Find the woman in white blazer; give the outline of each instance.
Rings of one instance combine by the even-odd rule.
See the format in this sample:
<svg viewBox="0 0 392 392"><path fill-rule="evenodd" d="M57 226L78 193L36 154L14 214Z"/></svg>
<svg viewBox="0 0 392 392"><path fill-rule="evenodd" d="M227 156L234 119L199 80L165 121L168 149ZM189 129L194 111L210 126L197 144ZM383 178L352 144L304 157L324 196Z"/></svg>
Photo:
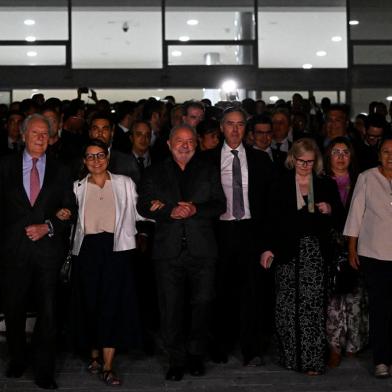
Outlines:
<svg viewBox="0 0 392 392"><path fill-rule="evenodd" d="M136 243L136 220L142 219L136 211L136 203L137 195L134 182L128 177L108 172L109 153L106 144L99 140L91 140L84 150L84 163L87 173L83 179L74 183L74 190L79 208L72 254L77 256L75 264L75 281L80 298L80 304L84 321L83 337L91 351L91 358L87 368L91 374L100 374L103 381L109 385L119 385L121 381L112 369L115 350L119 348L124 340L124 334L132 334L126 320L132 312L136 314L136 298L130 290L133 286L132 280L131 264Z"/></svg>

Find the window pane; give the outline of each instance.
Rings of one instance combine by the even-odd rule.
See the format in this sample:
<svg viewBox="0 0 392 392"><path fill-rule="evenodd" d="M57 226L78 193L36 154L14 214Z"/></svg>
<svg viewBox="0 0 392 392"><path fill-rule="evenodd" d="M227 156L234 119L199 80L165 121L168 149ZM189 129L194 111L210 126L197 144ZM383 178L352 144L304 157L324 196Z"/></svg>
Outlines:
<svg viewBox="0 0 392 392"><path fill-rule="evenodd" d="M259 67L266 68L302 68L304 64L310 64L314 68L347 68L346 7L259 7L259 43Z"/></svg>
<svg viewBox="0 0 392 392"><path fill-rule="evenodd" d="M136 8L126 7L116 9L112 7L96 7L92 9L84 7L75 7L72 13L73 37L72 45L73 55L73 68L162 68L162 50L161 13L159 7L143 8Z"/></svg>
<svg viewBox="0 0 392 392"><path fill-rule="evenodd" d="M360 1L356 0L350 0L350 20L356 20L360 23L350 26L351 39L364 39L368 40L381 39L392 39L391 19L392 11L392 2L383 0Z"/></svg>
<svg viewBox="0 0 392 392"><path fill-rule="evenodd" d="M235 40L254 39L255 35L255 27L254 12L252 2L248 2L250 5L240 3L241 7L228 7L223 4L219 6L222 1L213 1L214 7L185 7L171 6L174 1L167 1L165 18L166 22L166 40L182 40L181 36L191 40Z"/></svg>
<svg viewBox="0 0 392 392"><path fill-rule="evenodd" d="M390 103L386 98L392 96L392 89L377 89L368 88L364 89L352 89L352 94L351 98L352 102L352 117L359 113L368 113L369 109L369 104L373 101L383 102L388 108Z"/></svg>
<svg viewBox="0 0 392 392"><path fill-rule="evenodd" d="M354 64L392 64L392 46L383 45L365 46L361 46L357 45L359 46L354 46Z"/></svg>
<svg viewBox="0 0 392 392"><path fill-rule="evenodd" d="M15 65L23 66L34 65L65 65L66 61L65 60L66 53L65 46L0 46L0 65L6 66Z"/></svg>
<svg viewBox="0 0 392 392"><path fill-rule="evenodd" d="M11 95L10 91L0 91L0 104L4 104L9 105L11 102Z"/></svg>
<svg viewBox="0 0 392 392"><path fill-rule="evenodd" d="M253 63L252 46L208 46L204 45L186 46L168 46L169 54L169 65L249 65Z"/></svg>
<svg viewBox="0 0 392 392"><path fill-rule="evenodd" d="M316 103L320 103L323 98L326 97L330 99L331 101L331 103L337 103L338 101L338 96L337 91L314 91L313 94L316 100Z"/></svg>
<svg viewBox="0 0 392 392"><path fill-rule="evenodd" d="M16 0L12 1L0 1L0 14L1 40L24 40L28 37L33 37L37 40L64 40L68 39L68 23L67 2L64 0L57 0L50 2L50 6L42 6L40 1L33 1L27 2L25 1ZM30 6L25 6L27 4Z"/></svg>
<svg viewBox="0 0 392 392"><path fill-rule="evenodd" d="M282 99L286 101L291 101L293 94L297 93L301 94L303 98L307 99L308 97L308 91L262 91L261 99L264 100L267 104L271 104L276 102L278 99Z"/></svg>

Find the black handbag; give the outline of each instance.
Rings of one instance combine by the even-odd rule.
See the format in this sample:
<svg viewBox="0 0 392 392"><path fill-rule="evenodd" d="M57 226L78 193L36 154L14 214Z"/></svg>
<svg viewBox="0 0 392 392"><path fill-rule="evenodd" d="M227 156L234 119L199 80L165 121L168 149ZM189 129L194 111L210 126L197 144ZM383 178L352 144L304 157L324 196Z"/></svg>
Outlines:
<svg viewBox="0 0 392 392"><path fill-rule="evenodd" d="M76 228L76 223L72 226L70 240L70 246L64 261L60 269L59 278L61 283L65 284L69 284L71 280L72 268L72 251L74 240Z"/></svg>

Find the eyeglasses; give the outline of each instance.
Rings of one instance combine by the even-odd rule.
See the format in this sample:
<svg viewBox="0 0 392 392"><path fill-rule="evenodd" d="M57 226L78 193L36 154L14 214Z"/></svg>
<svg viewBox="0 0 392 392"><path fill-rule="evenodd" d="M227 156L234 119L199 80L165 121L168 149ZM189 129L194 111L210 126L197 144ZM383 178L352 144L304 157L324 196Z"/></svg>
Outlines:
<svg viewBox="0 0 392 392"><path fill-rule="evenodd" d="M346 158L350 156L350 151L347 149L341 150L343 149L332 149L331 154L333 156L342 157Z"/></svg>
<svg viewBox="0 0 392 392"><path fill-rule="evenodd" d="M100 152L95 154L89 153L88 152L85 156L85 159L88 161L93 161L95 159L99 160L103 160L106 159L107 154L104 152Z"/></svg>
<svg viewBox="0 0 392 392"><path fill-rule="evenodd" d="M299 166L304 167L313 166L315 161L316 160L305 160L297 158L295 158L297 163L298 163Z"/></svg>

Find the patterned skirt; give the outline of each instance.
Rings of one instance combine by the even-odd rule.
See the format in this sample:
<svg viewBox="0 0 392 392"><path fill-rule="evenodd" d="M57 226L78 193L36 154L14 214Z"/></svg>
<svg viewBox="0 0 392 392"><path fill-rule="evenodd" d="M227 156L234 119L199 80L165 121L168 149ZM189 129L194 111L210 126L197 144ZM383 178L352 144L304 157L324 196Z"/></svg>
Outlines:
<svg viewBox="0 0 392 392"><path fill-rule="evenodd" d="M321 254L318 238L312 236L303 236L300 240L297 256L285 264L278 264L276 268L276 299L275 318L278 343L280 351L280 363L287 368L305 372L309 371L324 372L325 366L326 335L325 330L326 278L324 261Z"/></svg>

